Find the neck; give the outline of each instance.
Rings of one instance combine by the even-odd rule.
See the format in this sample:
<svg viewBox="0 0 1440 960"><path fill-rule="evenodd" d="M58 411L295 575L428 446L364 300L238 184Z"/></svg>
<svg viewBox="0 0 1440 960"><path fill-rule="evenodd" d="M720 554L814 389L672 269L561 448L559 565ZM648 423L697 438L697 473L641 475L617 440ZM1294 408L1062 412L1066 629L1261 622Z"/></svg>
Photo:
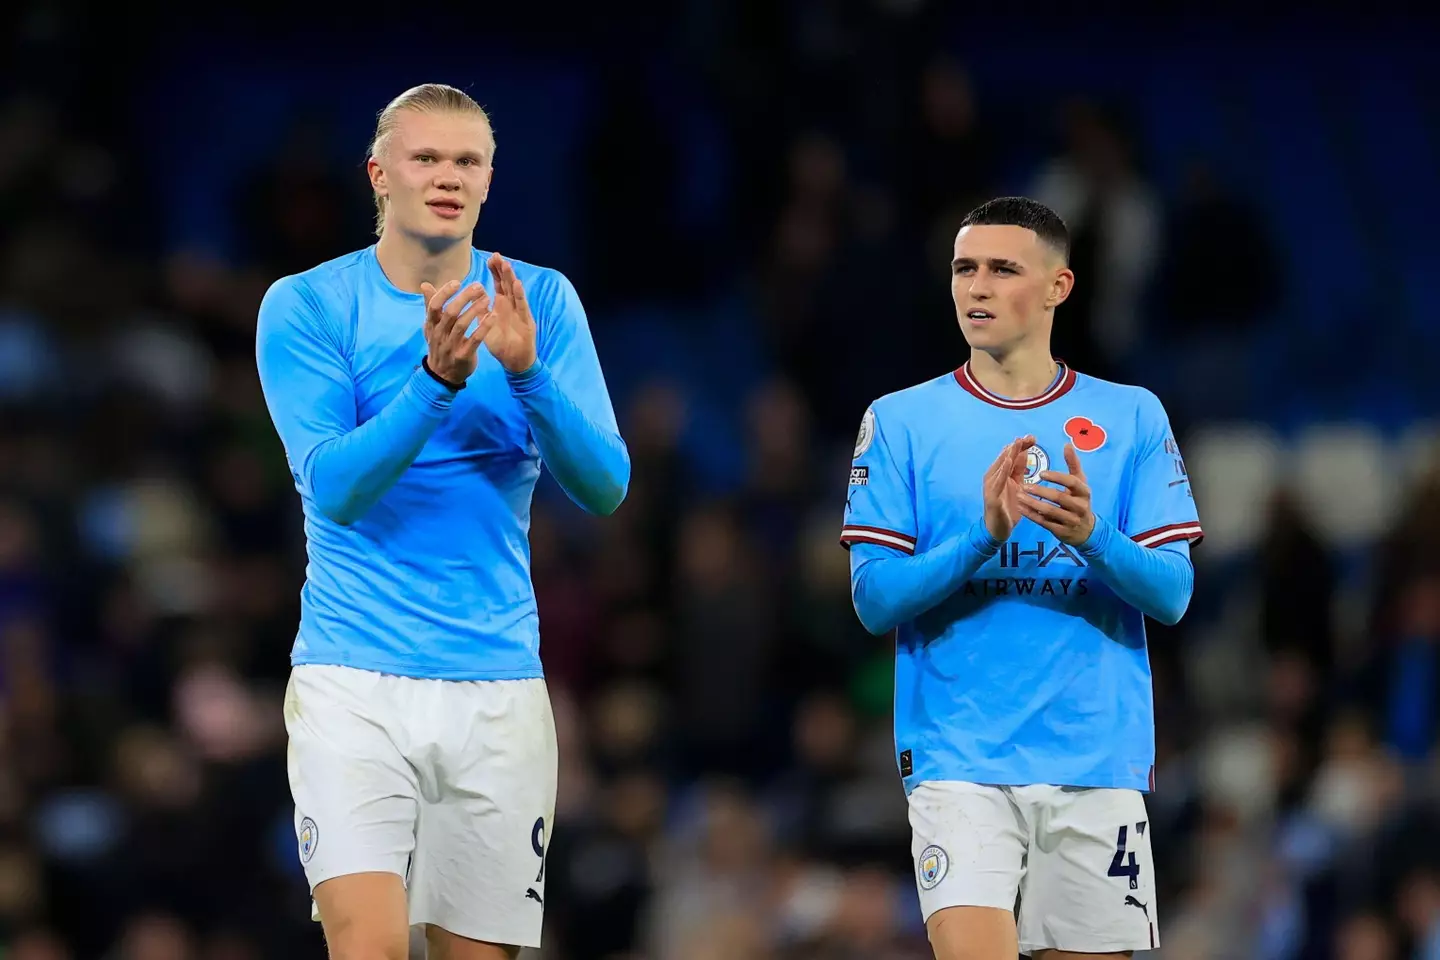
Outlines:
<svg viewBox="0 0 1440 960"><path fill-rule="evenodd" d="M1051 386L1058 371L1058 365L1051 356L1048 343L1019 344L1003 353L971 349L970 373L984 388L1002 397L1020 399L1039 396Z"/></svg>
<svg viewBox="0 0 1440 960"><path fill-rule="evenodd" d="M399 228L388 228L382 234L376 246L376 253L380 266L391 283L401 290L412 293L419 293L423 282L429 282L438 288L451 280L463 280L469 275L472 264L471 243L466 240L427 241L407 235Z"/></svg>

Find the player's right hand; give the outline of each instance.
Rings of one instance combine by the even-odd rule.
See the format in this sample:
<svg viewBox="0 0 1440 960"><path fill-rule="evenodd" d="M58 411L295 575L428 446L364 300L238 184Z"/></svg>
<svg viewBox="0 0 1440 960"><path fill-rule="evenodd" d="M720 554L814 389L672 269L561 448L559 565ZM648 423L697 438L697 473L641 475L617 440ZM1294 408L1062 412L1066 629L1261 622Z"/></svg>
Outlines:
<svg viewBox="0 0 1440 960"><path fill-rule="evenodd" d="M461 281L451 281L438 288L427 282L421 284L421 293L427 298L424 332L428 347L427 364L435 374L456 387L461 387L476 368L477 356L483 337L465 335L472 321L487 315L491 302L482 283L475 282L461 291Z"/></svg>
<svg viewBox="0 0 1440 960"><path fill-rule="evenodd" d="M1027 451L1036 442L1033 435L1018 438L1005 446L985 474L983 483L984 523L990 535L1000 542L1007 540L1021 517L1020 499L1026 467Z"/></svg>

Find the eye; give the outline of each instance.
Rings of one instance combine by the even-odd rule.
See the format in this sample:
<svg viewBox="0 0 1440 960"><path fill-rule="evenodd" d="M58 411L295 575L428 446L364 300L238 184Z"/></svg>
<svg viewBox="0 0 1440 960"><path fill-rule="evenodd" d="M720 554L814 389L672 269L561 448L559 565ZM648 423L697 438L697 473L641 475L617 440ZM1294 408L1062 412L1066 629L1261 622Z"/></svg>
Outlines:
<svg viewBox="0 0 1440 960"><path fill-rule="evenodd" d="M1015 273L1013 268L1003 266L995 267L994 273L1007 275Z"/></svg>
<svg viewBox="0 0 1440 960"><path fill-rule="evenodd" d="M428 163L434 160L433 156L426 154L419 154L414 158L419 162L424 163Z"/></svg>
<svg viewBox="0 0 1440 960"><path fill-rule="evenodd" d="M974 272L974 267L969 265L961 265L954 267L954 275L961 276L968 275Z"/></svg>

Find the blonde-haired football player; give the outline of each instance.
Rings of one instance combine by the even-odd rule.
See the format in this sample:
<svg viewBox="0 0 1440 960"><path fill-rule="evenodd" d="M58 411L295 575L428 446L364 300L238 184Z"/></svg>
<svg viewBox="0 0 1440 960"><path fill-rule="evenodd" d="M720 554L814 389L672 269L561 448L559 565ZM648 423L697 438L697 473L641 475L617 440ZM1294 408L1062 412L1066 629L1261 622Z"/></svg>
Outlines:
<svg viewBox="0 0 1440 960"><path fill-rule="evenodd" d="M459 89L432 83L406 91L381 112L367 167L376 202L378 243L273 284L260 307L256 354L264 393L302 500L309 560L285 710L299 852L334 960L405 960L411 925L424 926L431 958L494 960L540 944L547 835L554 809L557 765L554 725L538 652L538 618L529 571L528 527L532 492L543 465L578 505L597 514L613 513L626 494L630 468L583 309L573 285L559 272L473 249L472 236L492 181L495 137L485 110Z"/></svg>

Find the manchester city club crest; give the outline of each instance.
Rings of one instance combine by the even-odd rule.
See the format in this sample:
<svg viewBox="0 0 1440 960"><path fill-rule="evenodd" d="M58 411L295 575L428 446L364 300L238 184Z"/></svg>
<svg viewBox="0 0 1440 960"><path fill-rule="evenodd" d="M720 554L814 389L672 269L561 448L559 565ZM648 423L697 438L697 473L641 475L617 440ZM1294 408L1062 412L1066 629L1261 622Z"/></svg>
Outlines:
<svg viewBox="0 0 1440 960"><path fill-rule="evenodd" d="M1040 473L1049 469L1049 456L1038 444L1030 447L1026 453L1025 473L1023 479L1024 484L1034 484L1038 482Z"/></svg>
<svg viewBox="0 0 1440 960"><path fill-rule="evenodd" d="M875 434L875 417L872 409L867 409L862 419L853 454L854 459L858 459L871 447Z"/></svg>
<svg viewBox="0 0 1440 960"><path fill-rule="evenodd" d="M318 828L315 822L309 817L305 817L301 822L298 838L300 854L303 861L308 863L312 857L318 845Z"/></svg>
<svg viewBox="0 0 1440 960"><path fill-rule="evenodd" d="M939 845L929 845L921 852L918 862L918 879L920 887L925 890L931 890L942 881L948 871L948 855Z"/></svg>

